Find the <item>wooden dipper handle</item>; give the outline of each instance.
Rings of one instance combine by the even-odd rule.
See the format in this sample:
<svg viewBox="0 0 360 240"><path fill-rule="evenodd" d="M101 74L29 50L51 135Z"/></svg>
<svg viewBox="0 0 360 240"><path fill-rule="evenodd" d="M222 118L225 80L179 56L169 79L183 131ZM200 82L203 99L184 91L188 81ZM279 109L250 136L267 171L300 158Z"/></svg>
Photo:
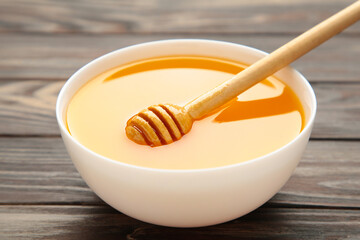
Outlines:
<svg viewBox="0 0 360 240"><path fill-rule="evenodd" d="M312 28L258 61L219 86L184 106L193 119L198 119L229 101L237 96L242 92L286 66L340 32L360 19L360 1L358 1Z"/></svg>
<svg viewBox="0 0 360 240"><path fill-rule="evenodd" d="M182 107L168 104L153 106L132 117L127 123L126 132L127 136L132 140L140 144L146 144L152 146L159 146L170 143L181 138L181 136L190 131L193 121L200 118L221 106L237 96L244 91L286 66L351 25L360 19L360 0L327 19L258 61L214 89L204 94Z"/></svg>

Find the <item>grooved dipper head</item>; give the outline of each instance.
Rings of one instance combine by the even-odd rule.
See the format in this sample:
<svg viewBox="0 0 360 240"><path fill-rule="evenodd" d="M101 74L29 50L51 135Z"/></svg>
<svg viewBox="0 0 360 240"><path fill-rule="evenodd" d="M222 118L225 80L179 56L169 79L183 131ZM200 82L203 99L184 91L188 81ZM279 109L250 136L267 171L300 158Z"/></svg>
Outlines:
<svg viewBox="0 0 360 240"><path fill-rule="evenodd" d="M128 120L127 125L125 129L127 137L131 140L139 144L152 146L153 147L169 144L180 139L184 135L189 132L193 124L193 120L183 107L170 104L165 104L163 105L155 105L143 110Z"/></svg>

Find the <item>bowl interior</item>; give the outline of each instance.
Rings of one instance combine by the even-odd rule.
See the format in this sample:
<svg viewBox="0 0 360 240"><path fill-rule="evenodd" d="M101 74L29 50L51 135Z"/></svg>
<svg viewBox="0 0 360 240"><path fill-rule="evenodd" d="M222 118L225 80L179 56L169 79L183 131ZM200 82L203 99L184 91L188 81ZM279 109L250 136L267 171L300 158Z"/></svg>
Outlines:
<svg viewBox="0 0 360 240"><path fill-rule="evenodd" d="M206 40L169 40L159 41L136 45L118 50L112 52L96 59L83 67L74 74L66 83L60 93L58 98L56 112L59 125L62 130L72 138L68 132L66 126L66 112L68 104L72 97L80 88L83 85L97 75L112 68L131 62L154 57L177 55L193 55L204 56L227 59L237 61L249 65L266 55L266 53L253 48L237 44L218 41ZM287 83L298 96L302 104L304 109L306 125L303 131L308 127L310 122L313 122L316 110L316 101L314 93L310 85L302 75L290 67L286 67L274 75Z"/></svg>

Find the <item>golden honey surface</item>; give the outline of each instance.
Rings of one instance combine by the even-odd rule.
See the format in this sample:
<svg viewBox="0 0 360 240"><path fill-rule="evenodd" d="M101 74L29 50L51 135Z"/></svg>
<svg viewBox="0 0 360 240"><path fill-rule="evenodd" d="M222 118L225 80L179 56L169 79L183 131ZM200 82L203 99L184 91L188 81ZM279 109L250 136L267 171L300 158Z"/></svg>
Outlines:
<svg viewBox="0 0 360 240"><path fill-rule="evenodd" d="M169 103L176 104L181 106L224 82L243 69L244 65L230 61L205 57L185 56L172 56L145 60L117 67L101 74L92 79L79 90L70 101L67 111L67 126L71 135L87 148L99 154L117 161L139 166L163 169L194 169L209 168L233 164L249 160L269 153L281 147L289 142L299 134L304 123L304 115L302 107L298 99L291 89L281 81L273 77L266 79L240 95L235 99L211 115L194 123L192 130L180 140L171 144L154 148L136 144L127 138L124 130L128 119L141 110L152 105L162 103Z"/></svg>

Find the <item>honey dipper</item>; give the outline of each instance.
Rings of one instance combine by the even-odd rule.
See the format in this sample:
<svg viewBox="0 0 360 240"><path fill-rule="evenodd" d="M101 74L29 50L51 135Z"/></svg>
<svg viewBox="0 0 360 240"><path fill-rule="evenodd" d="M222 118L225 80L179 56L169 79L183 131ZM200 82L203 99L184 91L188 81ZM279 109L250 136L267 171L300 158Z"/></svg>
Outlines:
<svg viewBox="0 0 360 240"><path fill-rule="evenodd" d="M360 19L360 0L359 0L292 40L231 78L217 87L188 103L184 107L171 104L167 104L153 105L137 114L128 120L125 130L129 139L139 144L148 145L155 147L171 143L179 139L191 129L193 122L228 102L244 91L286 66L340 32Z"/></svg>

